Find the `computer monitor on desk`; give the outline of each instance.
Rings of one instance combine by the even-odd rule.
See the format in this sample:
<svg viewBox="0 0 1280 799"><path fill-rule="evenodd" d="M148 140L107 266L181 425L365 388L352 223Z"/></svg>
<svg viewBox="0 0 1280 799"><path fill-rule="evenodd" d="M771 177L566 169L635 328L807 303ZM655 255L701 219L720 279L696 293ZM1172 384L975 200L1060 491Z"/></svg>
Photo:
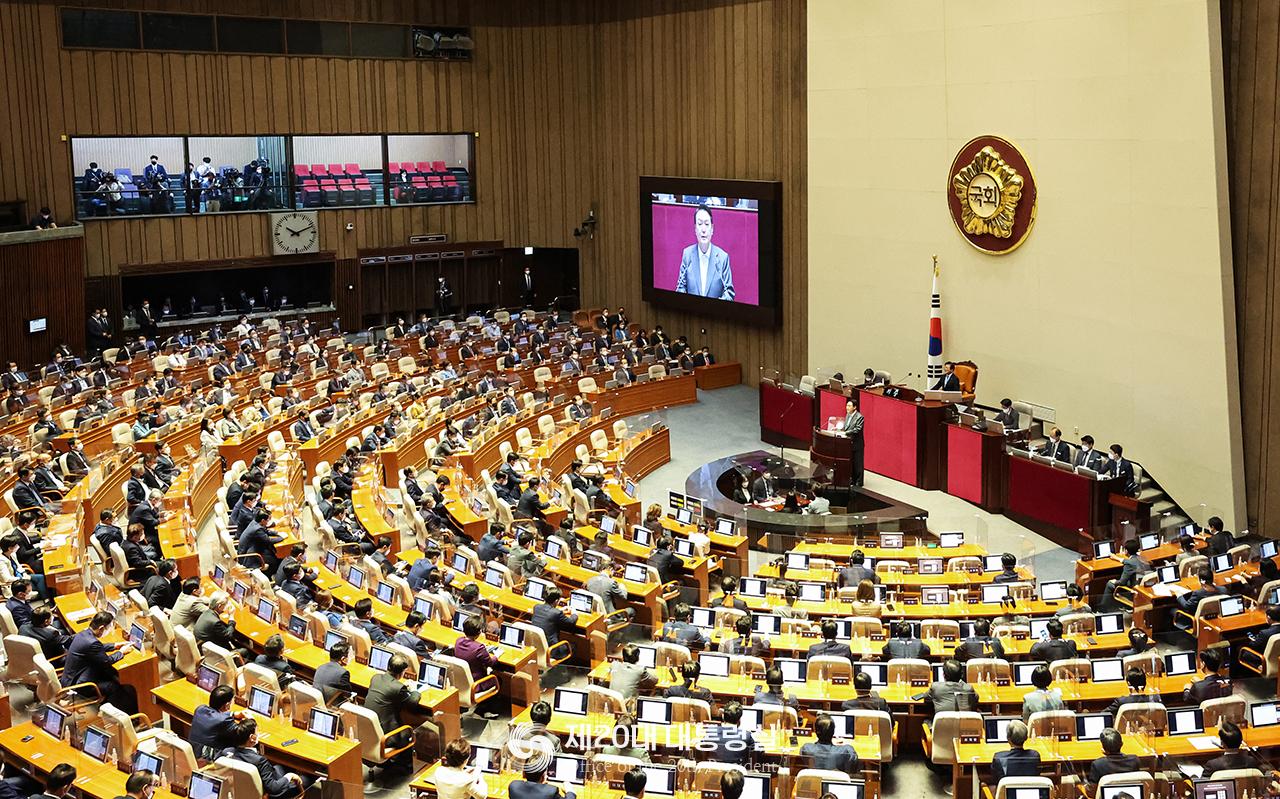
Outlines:
<svg viewBox="0 0 1280 799"><path fill-rule="evenodd" d="M963 391L957 391L927 390L923 392L923 396L926 401L933 401L951 403L960 403L963 399Z"/></svg>

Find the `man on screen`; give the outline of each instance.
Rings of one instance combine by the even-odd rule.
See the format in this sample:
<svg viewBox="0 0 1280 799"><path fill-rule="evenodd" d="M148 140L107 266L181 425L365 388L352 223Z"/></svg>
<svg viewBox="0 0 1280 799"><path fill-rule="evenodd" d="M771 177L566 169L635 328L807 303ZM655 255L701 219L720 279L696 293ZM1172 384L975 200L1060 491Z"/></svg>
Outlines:
<svg viewBox="0 0 1280 799"><path fill-rule="evenodd" d="M684 249L676 288L676 292L731 301L735 298L729 254L711 242L714 228L711 210L703 203L695 213L695 235L698 242Z"/></svg>

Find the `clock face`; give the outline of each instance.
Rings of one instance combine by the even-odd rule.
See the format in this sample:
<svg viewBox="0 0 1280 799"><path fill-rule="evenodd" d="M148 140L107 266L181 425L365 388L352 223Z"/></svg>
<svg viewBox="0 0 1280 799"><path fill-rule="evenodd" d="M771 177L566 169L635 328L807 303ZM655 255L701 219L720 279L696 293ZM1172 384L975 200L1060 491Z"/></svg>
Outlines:
<svg viewBox="0 0 1280 799"><path fill-rule="evenodd" d="M292 212L272 215L271 230L274 251L278 254L294 254L318 251L318 226L315 212Z"/></svg>

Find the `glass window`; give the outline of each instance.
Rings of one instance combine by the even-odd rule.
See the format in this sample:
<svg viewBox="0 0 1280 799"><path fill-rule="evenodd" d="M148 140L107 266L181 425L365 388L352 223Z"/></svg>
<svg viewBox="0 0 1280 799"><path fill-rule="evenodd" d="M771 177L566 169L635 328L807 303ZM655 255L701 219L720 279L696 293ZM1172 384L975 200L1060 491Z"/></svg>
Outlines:
<svg viewBox="0 0 1280 799"><path fill-rule="evenodd" d="M61 11L63 46L114 49L140 49L140 39L138 13L130 11L112 11L62 8Z"/></svg>
<svg viewBox="0 0 1280 799"><path fill-rule="evenodd" d="M253 53L284 54L284 30L283 21L278 19L220 16L217 18L218 50L227 53Z"/></svg>
<svg viewBox="0 0 1280 799"><path fill-rule="evenodd" d="M179 137L90 137L72 139L72 176L78 218L90 218L177 214L183 212L183 139Z"/></svg>
<svg viewBox="0 0 1280 799"><path fill-rule="evenodd" d="M150 50L212 52L217 50L214 32L214 18L209 16L157 13L143 13L142 19L143 48Z"/></svg>
<svg viewBox="0 0 1280 799"><path fill-rule="evenodd" d="M406 58L409 54L408 29L406 26L375 24L352 23L351 27L351 55L357 57L396 58Z"/></svg>
<svg viewBox="0 0 1280 799"><path fill-rule="evenodd" d="M382 136L336 136L301 136L292 138L295 202L297 207L306 208L383 205L385 200Z"/></svg>
<svg viewBox="0 0 1280 799"><path fill-rule="evenodd" d="M185 181L190 194L192 213L213 213L239 211L269 211L290 207L289 201L285 138L277 136L229 136L225 137L191 137L186 141L193 167Z"/></svg>
<svg viewBox="0 0 1280 799"><path fill-rule="evenodd" d="M290 55L315 55L348 56L350 52L347 23L306 20L288 20L286 24L288 51Z"/></svg>
<svg viewBox="0 0 1280 799"><path fill-rule="evenodd" d="M396 205L448 202L472 202L476 199L473 178L474 138L472 134L424 134L420 135L388 135L387 140L388 165L386 174L392 187L391 204Z"/></svg>

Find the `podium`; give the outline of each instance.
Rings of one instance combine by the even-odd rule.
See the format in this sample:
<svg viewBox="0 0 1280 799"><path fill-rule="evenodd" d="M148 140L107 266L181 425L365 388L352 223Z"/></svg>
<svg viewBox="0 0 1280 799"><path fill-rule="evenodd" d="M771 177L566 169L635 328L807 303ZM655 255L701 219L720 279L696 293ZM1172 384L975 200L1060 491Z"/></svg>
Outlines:
<svg viewBox="0 0 1280 799"><path fill-rule="evenodd" d="M852 479L852 463L853 441L847 436L815 427L812 432L812 441L810 449L810 460L812 465L822 467L829 472L831 482L838 486L848 486Z"/></svg>
<svg viewBox="0 0 1280 799"><path fill-rule="evenodd" d="M986 510L996 512L1002 510L1006 503L1005 489L1007 484L1006 469L1005 438L1003 432L979 431L969 426L953 423L947 425L947 493L966 500Z"/></svg>
<svg viewBox="0 0 1280 799"><path fill-rule="evenodd" d="M941 490L946 489L947 444L945 420L949 403L924 399L921 393L910 388L896 387L898 397L888 397L881 388L859 389L859 405L864 418L865 470L924 489Z"/></svg>

